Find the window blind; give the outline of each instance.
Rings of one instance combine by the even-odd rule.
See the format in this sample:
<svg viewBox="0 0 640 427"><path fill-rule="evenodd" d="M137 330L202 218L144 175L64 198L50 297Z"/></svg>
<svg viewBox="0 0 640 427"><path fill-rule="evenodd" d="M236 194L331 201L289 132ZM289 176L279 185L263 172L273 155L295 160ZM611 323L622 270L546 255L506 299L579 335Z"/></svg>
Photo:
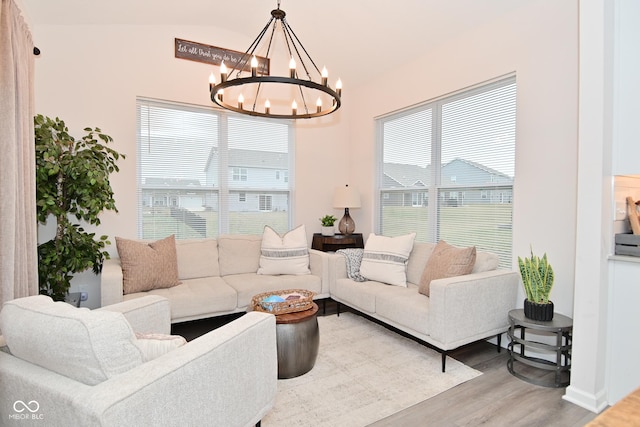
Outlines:
<svg viewBox="0 0 640 427"><path fill-rule="evenodd" d="M275 122L251 118L247 119L205 108L139 98L137 102L138 189L139 237L147 239L157 239L173 234L178 238L215 237L222 233L260 234L266 224L281 232L289 230L290 193L289 170L292 141L289 122Z"/></svg>
<svg viewBox="0 0 640 427"><path fill-rule="evenodd" d="M515 156L516 83L513 77L417 106L411 109L378 119L378 140L381 147L379 183L379 228L381 233L393 236L415 231L417 240L431 242L442 240L457 246L476 246L480 250L488 250L499 254L501 267L510 267L512 255L512 211Z"/></svg>

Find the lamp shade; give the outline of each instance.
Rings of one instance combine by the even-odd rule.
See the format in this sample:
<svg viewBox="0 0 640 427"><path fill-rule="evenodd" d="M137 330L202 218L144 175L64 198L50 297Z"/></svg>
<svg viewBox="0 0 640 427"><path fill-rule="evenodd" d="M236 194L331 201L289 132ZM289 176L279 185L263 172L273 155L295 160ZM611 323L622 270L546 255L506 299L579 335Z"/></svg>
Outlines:
<svg viewBox="0 0 640 427"><path fill-rule="evenodd" d="M361 208L360 193L354 188L347 185L343 187L337 187L334 192L333 207L336 208Z"/></svg>

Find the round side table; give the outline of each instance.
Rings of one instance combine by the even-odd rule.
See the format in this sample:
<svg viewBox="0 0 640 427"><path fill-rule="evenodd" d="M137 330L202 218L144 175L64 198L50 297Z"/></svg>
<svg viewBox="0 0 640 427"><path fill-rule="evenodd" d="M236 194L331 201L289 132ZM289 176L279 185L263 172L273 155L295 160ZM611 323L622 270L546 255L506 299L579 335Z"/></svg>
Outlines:
<svg viewBox="0 0 640 427"><path fill-rule="evenodd" d="M305 374L313 368L317 357L319 345L319 331L317 319L318 306L314 302L311 308L307 310L298 312L276 315L276 328L278 363L278 378L283 379L292 378Z"/></svg>
<svg viewBox="0 0 640 427"><path fill-rule="evenodd" d="M507 365L509 372L518 378L533 384L548 387L565 387L569 385L570 379L572 332L573 321L569 317L555 313L552 321L536 321L525 317L523 308L509 311L509 325L508 336L511 342L508 344L509 358ZM524 365L547 371L555 371L553 378L536 378L528 376L524 373ZM535 341L526 337L527 330L540 334L555 334L555 343L551 344ZM528 355L526 350L540 354L552 353L555 357L555 361L548 360ZM520 329L520 335L516 336L516 329Z"/></svg>

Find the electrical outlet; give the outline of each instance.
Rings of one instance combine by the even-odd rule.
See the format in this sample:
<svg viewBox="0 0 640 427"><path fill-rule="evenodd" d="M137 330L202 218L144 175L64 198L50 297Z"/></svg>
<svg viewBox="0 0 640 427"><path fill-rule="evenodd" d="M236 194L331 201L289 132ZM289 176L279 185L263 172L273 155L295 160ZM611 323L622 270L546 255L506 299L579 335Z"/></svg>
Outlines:
<svg viewBox="0 0 640 427"><path fill-rule="evenodd" d="M80 295L81 293L80 297L80 301L87 301L88 297L88 292L81 292Z"/></svg>

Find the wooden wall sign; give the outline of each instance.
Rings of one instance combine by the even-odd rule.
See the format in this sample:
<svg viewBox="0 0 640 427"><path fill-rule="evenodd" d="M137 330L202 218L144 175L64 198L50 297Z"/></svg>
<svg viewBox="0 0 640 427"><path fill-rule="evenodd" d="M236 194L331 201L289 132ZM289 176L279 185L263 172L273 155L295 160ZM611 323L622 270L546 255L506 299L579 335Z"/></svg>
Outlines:
<svg viewBox="0 0 640 427"><path fill-rule="evenodd" d="M224 61L228 69L231 70L237 67L244 54L245 53L186 40L175 38L175 57L178 58L216 65L220 65ZM270 69L269 59L264 57L256 56L258 63L258 74L269 75ZM250 71L250 62L251 58L245 58L246 63L244 69L246 71Z"/></svg>

